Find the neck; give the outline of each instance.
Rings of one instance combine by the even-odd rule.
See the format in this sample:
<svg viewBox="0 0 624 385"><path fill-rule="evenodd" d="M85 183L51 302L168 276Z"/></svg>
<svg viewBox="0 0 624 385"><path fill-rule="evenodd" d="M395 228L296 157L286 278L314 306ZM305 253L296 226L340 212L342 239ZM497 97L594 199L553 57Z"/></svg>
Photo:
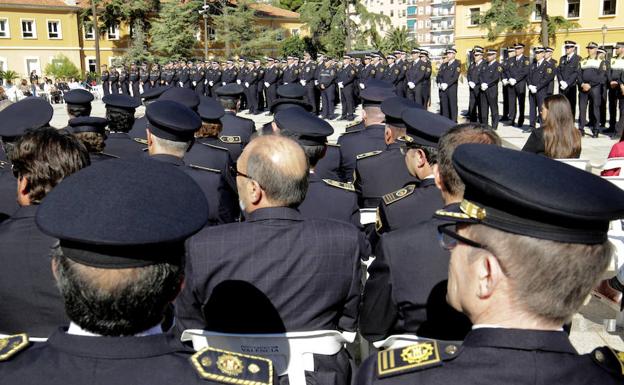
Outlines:
<svg viewBox="0 0 624 385"><path fill-rule="evenodd" d="M508 306L506 311L501 311L500 308L490 311L485 311L477 316L471 315L470 318L474 325L480 324L493 325L505 328L514 329L536 330L551 331L562 330L562 324L543 320L525 313L522 311L517 309L517 306Z"/></svg>

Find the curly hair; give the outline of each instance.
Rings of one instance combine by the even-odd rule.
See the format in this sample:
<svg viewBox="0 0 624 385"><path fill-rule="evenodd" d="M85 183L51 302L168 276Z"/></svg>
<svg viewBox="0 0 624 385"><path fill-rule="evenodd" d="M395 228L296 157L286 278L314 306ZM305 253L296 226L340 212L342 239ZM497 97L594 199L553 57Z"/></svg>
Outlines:
<svg viewBox="0 0 624 385"><path fill-rule="evenodd" d="M110 131L127 133L131 130L135 120L134 113L133 111L123 110L111 108L107 108L106 113L106 118L109 122L108 124L108 128Z"/></svg>
<svg viewBox="0 0 624 385"><path fill-rule="evenodd" d="M103 151L106 145L105 140L106 136L102 134L93 132L82 132L78 133L74 133L75 137L79 139L84 146L85 146L89 153L98 153Z"/></svg>

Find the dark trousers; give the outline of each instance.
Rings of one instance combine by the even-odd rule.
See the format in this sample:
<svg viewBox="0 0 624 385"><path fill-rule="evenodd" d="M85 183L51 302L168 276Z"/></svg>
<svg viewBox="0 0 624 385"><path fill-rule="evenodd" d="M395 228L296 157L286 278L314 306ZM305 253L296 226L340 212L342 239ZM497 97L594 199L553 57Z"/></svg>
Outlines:
<svg viewBox="0 0 624 385"><path fill-rule="evenodd" d="M602 101L602 86L596 86L591 88L588 92L581 91L579 94L579 127L582 132L587 122L587 108L591 99L592 105L591 112L593 127L592 126L593 131L599 130L600 118L600 108Z"/></svg>
<svg viewBox="0 0 624 385"><path fill-rule="evenodd" d="M111 94L119 94L119 83L115 81L116 82L111 82Z"/></svg>
<svg viewBox="0 0 624 385"><path fill-rule="evenodd" d="M609 125L610 129L616 129L618 133L621 132L624 125L624 120L622 119L624 116L624 96L619 86L619 85L614 88L609 88L609 92L608 96L609 100ZM618 110L619 112L619 120L618 117Z"/></svg>
<svg viewBox="0 0 624 385"><path fill-rule="evenodd" d="M451 86L445 91L441 91L441 107L442 115L456 122L457 120L457 109L458 111L457 102L457 84Z"/></svg>
<svg viewBox="0 0 624 385"><path fill-rule="evenodd" d="M536 122L542 123L541 118L540 112L543 104L543 102L547 95L546 90L543 89L538 91L536 94L530 93L529 97L530 115L530 126L535 129L536 126Z"/></svg>
<svg viewBox="0 0 624 385"><path fill-rule="evenodd" d="M313 79L307 81L305 87L305 101L313 107L312 112L316 115L318 115L318 106L316 103L316 93Z"/></svg>
<svg viewBox="0 0 624 385"><path fill-rule="evenodd" d="M498 90L496 86L493 86L484 91L480 93L480 100L483 119L483 124L488 124L488 111L491 116L491 127L496 130L498 125L499 120L498 111Z"/></svg>
<svg viewBox="0 0 624 385"><path fill-rule="evenodd" d="M121 93L126 95L130 95L129 90L129 86L128 82L122 82L121 85Z"/></svg>
<svg viewBox="0 0 624 385"><path fill-rule="evenodd" d="M106 96L110 94L110 82L108 81L103 81L102 84L103 92L104 96Z"/></svg>
<svg viewBox="0 0 624 385"><path fill-rule="evenodd" d="M575 85L570 85L564 90L559 89L559 93L564 95L568 100L570 104L572 111L573 118L577 117L576 116L577 100L577 86Z"/></svg>
<svg viewBox="0 0 624 385"><path fill-rule="evenodd" d="M265 88L267 109L268 108L270 108L274 101L277 97L276 91L277 87L276 83L272 83L269 87Z"/></svg>
<svg viewBox="0 0 624 385"><path fill-rule="evenodd" d="M513 125L516 117L516 102L518 107L518 118L517 125L522 126L524 122L525 108L526 89L524 86L520 87L517 85L509 87L509 117Z"/></svg>
<svg viewBox="0 0 624 385"><path fill-rule="evenodd" d="M503 101L503 116L504 120L509 118L509 114L510 94L510 90L508 90L514 86L507 85L502 87Z"/></svg>
<svg viewBox="0 0 624 385"><path fill-rule="evenodd" d="M606 126L606 116L607 108L608 94L608 90L604 85L602 88L602 94L601 92L602 99L600 109L600 126Z"/></svg>
<svg viewBox="0 0 624 385"><path fill-rule="evenodd" d="M397 95L397 96L404 97L405 97L406 94L405 89L405 82L404 80L399 82L395 85L395 91Z"/></svg>
<svg viewBox="0 0 624 385"><path fill-rule="evenodd" d="M415 87L414 89L409 89L411 88L407 87L406 94L406 98L412 101L416 101L415 97L416 97L415 91Z"/></svg>
<svg viewBox="0 0 624 385"><path fill-rule="evenodd" d="M425 83L418 83L413 90L414 94L414 101L422 105L426 108L427 107L426 103L427 99L426 100L427 95L425 92Z"/></svg>
<svg viewBox="0 0 624 385"><path fill-rule="evenodd" d="M352 83L341 89L340 95L342 112L341 115L342 118L353 119L355 110L354 106L353 89Z"/></svg>
<svg viewBox="0 0 624 385"><path fill-rule="evenodd" d="M322 100L321 104L322 108L322 112L321 114L323 118L330 119L334 117L334 110L335 106L334 101L335 90L335 86L336 85L332 84L327 87L321 91L321 96Z"/></svg>
<svg viewBox="0 0 624 385"><path fill-rule="evenodd" d="M199 96L203 96L205 91L204 89L204 85L203 80L202 78L194 87L194 89L195 93Z"/></svg>
<svg viewBox="0 0 624 385"><path fill-rule="evenodd" d="M147 81L143 83L143 92L145 92L152 88L151 83L150 81Z"/></svg>
<svg viewBox="0 0 624 385"><path fill-rule="evenodd" d="M140 95L139 82L137 81L133 82L132 83L132 87L133 97L139 99L140 97Z"/></svg>
<svg viewBox="0 0 624 385"><path fill-rule="evenodd" d="M470 122L478 122L482 123L483 119L480 101L480 91L476 85L475 88L469 91L469 110L468 110Z"/></svg>
<svg viewBox="0 0 624 385"><path fill-rule="evenodd" d="M258 88L256 83L254 83L249 85L249 88L246 88L247 95L248 99L249 109L249 113L257 113L258 111L258 94L257 90Z"/></svg>

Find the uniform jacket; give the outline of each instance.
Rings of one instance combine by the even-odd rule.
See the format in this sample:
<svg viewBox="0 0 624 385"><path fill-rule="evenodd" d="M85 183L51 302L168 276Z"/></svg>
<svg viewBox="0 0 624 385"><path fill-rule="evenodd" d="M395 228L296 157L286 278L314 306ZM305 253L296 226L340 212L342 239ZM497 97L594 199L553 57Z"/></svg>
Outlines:
<svg viewBox="0 0 624 385"><path fill-rule="evenodd" d="M357 157L358 155L374 151L381 151L385 149L386 145L384 137L385 126L382 124L371 125L360 131L351 131L342 135L338 140L340 147L340 163L341 171L345 181L353 181Z"/></svg>
<svg viewBox="0 0 624 385"><path fill-rule="evenodd" d="M509 60L508 65L507 73L510 79L516 79L515 90L520 93L524 93L527 85L527 79L529 72L531 64L528 57L523 55L521 56L517 56Z"/></svg>
<svg viewBox="0 0 624 385"><path fill-rule="evenodd" d="M0 170L0 217L11 216L19 207L16 200L17 181L12 172L10 163L6 163Z"/></svg>
<svg viewBox="0 0 624 385"><path fill-rule="evenodd" d="M255 131L255 123L250 119L239 117L232 111L226 111L224 115L220 120L222 124L222 131L220 137L223 147L228 149L234 161L236 161L242 152L242 148L251 141L251 136Z"/></svg>
<svg viewBox="0 0 624 385"><path fill-rule="evenodd" d="M567 55L562 56L559 62L558 69L558 75L559 81L565 81L568 85L568 87L573 87L577 85L580 78L580 64L581 58L579 55L573 54L569 59Z"/></svg>
<svg viewBox="0 0 624 385"><path fill-rule="evenodd" d="M118 133L112 132L107 135L106 146L106 151L107 153L123 159L127 159L141 157L145 146L135 141L126 133Z"/></svg>
<svg viewBox="0 0 624 385"><path fill-rule="evenodd" d="M360 226L360 217L359 208L357 204L357 196L352 186L350 185L327 179L323 179L315 173L311 173L309 179L308 191L304 200L298 208L304 218L321 218L338 220L343 222L350 223L359 228Z"/></svg>
<svg viewBox="0 0 624 385"><path fill-rule="evenodd" d="M324 157L320 159L315 168L315 174L322 179L329 179L339 181L344 181L344 178L341 172L340 167L340 148L338 145L334 145L328 144L326 152Z"/></svg>

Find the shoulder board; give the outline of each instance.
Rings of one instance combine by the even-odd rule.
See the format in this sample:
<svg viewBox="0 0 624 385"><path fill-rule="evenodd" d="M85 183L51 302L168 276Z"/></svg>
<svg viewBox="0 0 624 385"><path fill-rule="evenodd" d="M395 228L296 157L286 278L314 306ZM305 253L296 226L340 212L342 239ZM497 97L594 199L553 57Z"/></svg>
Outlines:
<svg viewBox="0 0 624 385"><path fill-rule="evenodd" d="M346 128L352 127L360 124L364 122L360 120L360 121L349 123L351 124L346 125Z"/></svg>
<svg viewBox="0 0 624 385"><path fill-rule="evenodd" d="M195 169L200 170L207 171L220 174L221 172L220 170L206 167L192 164L190 164L189 167Z"/></svg>
<svg viewBox="0 0 624 385"><path fill-rule="evenodd" d="M354 186L350 183L345 183L328 179L323 179L324 182L328 185L352 192L356 192Z"/></svg>
<svg viewBox="0 0 624 385"><path fill-rule="evenodd" d="M12 357L29 346L30 342L28 336L25 334L18 334L2 338L0 338L0 362L9 360Z"/></svg>
<svg viewBox="0 0 624 385"><path fill-rule="evenodd" d="M222 136L219 138L222 142L226 143L231 144L238 144L242 143L241 137L239 136Z"/></svg>
<svg viewBox="0 0 624 385"><path fill-rule="evenodd" d="M327 146L339 148L342 146L339 144L327 143Z"/></svg>
<svg viewBox="0 0 624 385"><path fill-rule="evenodd" d="M383 196L383 200L386 205L389 205L402 199L412 194L414 191L416 187L415 185L408 185L408 186Z"/></svg>
<svg viewBox="0 0 624 385"><path fill-rule="evenodd" d="M272 385L273 381L273 363L268 359L260 357L226 351L209 347L207 347L191 356L191 363L201 378L221 383L241 385Z"/></svg>
<svg viewBox="0 0 624 385"><path fill-rule="evenodd" d="M378 155L379 154L383 152L379 150L377 151L373 151L365 153L359 154L356 157L357 161L358 160L364 159L369 157Z"/></svg>
<svg viewBox="0 0 624 385"><path fill-rule="evenodd" d="M148 144L146 139L138 138L133 138L134 141L144 145L147 145Z"/></svg>
<svg viewBox="0 0 624 385"><path fill-rule="evenodd" d="M424 341L402 348L380 351L377 356L377 374L378 378L383 378L422 370L443 365L443 361L447 361L456 357L459 353L460 346L456 343L433 340L424 340Z"/></svg>
<svg viewBox="0 0 624 385"><path fill-rule="evenodd" d="M601 367L607 371L611 373L616 375L617 377L624 378L624 353L611 348L606 346L597 348L591 353L592 360Z"/></svg>
<svg viewBox="0 0 624 385"><path fill-rule="evenodd" d="M111 154L103 152L100 152L100 154L106 156L114 158L119 158L118 156Z"/></svg>
<svg viewBox="0 0 624 385"><path fill-rule="evenodd" d="M357 133L363 131L363 127L362 129L356 129L348 131L346 131L340 135L342 136L340 137L350 134Z"/></svg>
<svg viewBox="0 0 624 385"><path fill-rule="evenodd" d="M197 142L205 146L221 150L226 151L230 151L223 147L222 147L207 143Z"/></svg>

